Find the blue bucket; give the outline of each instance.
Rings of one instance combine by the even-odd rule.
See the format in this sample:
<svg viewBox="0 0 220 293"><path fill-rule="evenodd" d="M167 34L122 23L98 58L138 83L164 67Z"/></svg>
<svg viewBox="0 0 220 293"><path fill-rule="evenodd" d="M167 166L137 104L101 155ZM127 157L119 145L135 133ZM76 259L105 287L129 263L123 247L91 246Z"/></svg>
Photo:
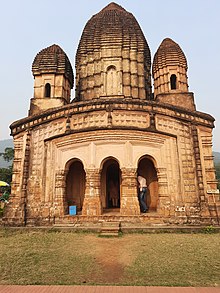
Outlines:
<svg viewBox="0 0 220 293"><path fill-rule="evenodd" d="M76 206L69 206L69 215L76 215Z"/></svg>

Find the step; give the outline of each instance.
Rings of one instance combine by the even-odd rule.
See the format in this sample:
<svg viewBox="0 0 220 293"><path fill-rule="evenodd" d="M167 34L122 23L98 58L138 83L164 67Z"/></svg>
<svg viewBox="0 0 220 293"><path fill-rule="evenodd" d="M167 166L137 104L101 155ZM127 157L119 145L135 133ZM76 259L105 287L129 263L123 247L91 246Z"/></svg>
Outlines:
<svg viewBox="0 0 220 293"><path fill-rule="evenodd" d="M103 222L101 228L100 236L118 236L120 228L120 222Z"/></svg>

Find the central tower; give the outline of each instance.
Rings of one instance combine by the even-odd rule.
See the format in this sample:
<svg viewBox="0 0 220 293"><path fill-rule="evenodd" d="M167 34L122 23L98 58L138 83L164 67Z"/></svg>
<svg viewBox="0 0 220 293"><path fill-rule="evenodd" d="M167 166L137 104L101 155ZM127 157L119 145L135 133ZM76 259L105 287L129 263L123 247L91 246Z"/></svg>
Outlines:
<svg viewBox="0 0 220 293"><path fill-rule="evenodd" d="M107 99L114 98L151 99L151 78L150 74L151 66L151 57L149 47L142 31L137 21L133 15L117 4L111 3L103 9L97 14L92 17L87 23L84 29L78 48L76 56L76 98L83 101L87 100L103 98Z"/></svg>

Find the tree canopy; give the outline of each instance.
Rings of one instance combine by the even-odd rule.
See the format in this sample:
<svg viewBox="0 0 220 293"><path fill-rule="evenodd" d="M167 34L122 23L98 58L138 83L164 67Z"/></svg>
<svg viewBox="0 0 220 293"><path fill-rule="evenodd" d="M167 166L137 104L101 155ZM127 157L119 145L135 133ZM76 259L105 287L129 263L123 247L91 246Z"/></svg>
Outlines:
<svg viewBox="0 0 220 293"><path fill-rule="evenodd" d="M0 180L4 181L10 184L12 180L12 165L7 168L0 168ZM0 153L0 157L1 156L3 157L5 161L9 162L13 160L14 156L14 149L10 147L6 147L4 153Z"/></svg>

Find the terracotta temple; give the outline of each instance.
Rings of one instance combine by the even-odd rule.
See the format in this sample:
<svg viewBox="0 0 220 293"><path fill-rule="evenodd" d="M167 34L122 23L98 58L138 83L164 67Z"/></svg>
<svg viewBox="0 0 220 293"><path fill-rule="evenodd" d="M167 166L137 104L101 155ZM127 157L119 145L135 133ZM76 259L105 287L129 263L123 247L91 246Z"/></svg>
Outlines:
<svg viewBox="0 0 220 293"><path fill-rule="evenodd" d="M214 118L208 114L197 111L193 93L188 91L187 66L186 56L178 44L170 38L165 38L160 45L152 61L149 47L143 32L134 16L116 3L111 3L90 19L85 26L77 49L74 74L69 58L59 45L52 45L39 52L33 60L32 71L34 78L34 92L30 102L28 116L11 124L15 155L13 167L12 194L5 211L3 220L6 225L54 225L54 223L72 223L76 218L79 223L114 220L150 224L185 224L198 225L219 224L220 203L212 152L212 131L214 127ZM147 179L148 188L147 197L148 213L141 214L137 195L138 189L137 176L138 172ZM70 215L71 206L76 206L76 215ZM75 83L75 95L71 101L71 91ZM114 185L114 202L110 191Z"/></svg>

